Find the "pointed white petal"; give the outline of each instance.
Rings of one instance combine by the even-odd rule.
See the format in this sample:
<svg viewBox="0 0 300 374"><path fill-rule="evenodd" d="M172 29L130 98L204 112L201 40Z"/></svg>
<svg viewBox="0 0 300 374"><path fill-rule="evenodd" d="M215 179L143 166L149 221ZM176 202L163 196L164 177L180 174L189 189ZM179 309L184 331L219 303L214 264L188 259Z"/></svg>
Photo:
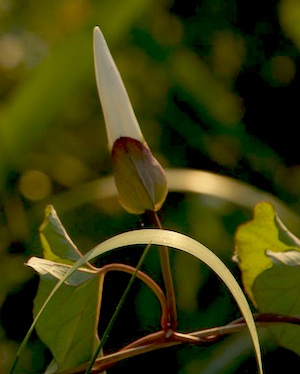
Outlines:
<svg viewBox="0 0 300 374"><path fill-rule="evenodd" d="M94 27L94 57L96 77L97 86L106 126L109 148L111 149L115 140L121 137L130 137L140 141L144 142L143 136L130 102L128 95L121 77L109 50L103 35L99 28L100 27Z"/></svg>

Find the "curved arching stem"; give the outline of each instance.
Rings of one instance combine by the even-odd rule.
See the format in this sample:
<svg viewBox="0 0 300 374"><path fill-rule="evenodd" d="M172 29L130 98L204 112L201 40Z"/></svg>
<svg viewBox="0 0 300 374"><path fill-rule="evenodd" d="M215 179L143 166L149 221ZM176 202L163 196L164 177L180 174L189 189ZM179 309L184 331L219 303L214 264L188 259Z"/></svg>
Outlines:
<svg viewBox="0 0 300 374"><path fill-rule="evenodd" d="M138 278L148 286L153 292L156 296L160 304L161 308L161 325L163 326L167 324L169 319L168 315L168 311L167 300L163 292L157 283L149 276L142 271L138 270L135 276ZM108 272L113 271L119 271L127 273L131 275L135 273L136 269L131 266L119 263L111 263L113 264L108 264L99 269L99 274L104 277Z"/></svg>

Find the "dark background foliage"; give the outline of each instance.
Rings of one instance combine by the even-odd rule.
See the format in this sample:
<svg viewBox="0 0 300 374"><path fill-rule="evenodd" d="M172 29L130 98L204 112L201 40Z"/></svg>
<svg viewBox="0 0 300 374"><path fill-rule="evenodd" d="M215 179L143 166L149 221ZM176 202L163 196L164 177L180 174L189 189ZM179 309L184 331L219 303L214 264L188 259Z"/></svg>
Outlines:
<svg viewBox="0 0 300 374"><path fill-rule="evenodd" d="M115 199L102 200L92 186L98 178L110 174L111 168L104 125L95 85L92 50L92 28L98 24L103 31L122 75L146 139L164 167L185 167L205 170L232 177L275 195L299 213L300 159L298 149L299 89L300 6L296 0L238 2L231 0L160 0L85 0L39 1L1 0L0 5L0 270L0 373L7 372L17 349L32 320L32 305L39 278L23 264L29 256L42 254L37 230L42 220L45 204L53 204L71 237L83 252L112 235L141 226L145 218L131 216L124 212ZM213 197L170 193L162 213L164 226L185 233L201 241L220 256L239 278L239 273L232 261L235 228L252 215L248 210ZM182 255L172 257L177 286L180 327L184 331L226 323L240 314L224 287L204 266ZM255 362L245 336L230 338L211 348L184 347L163 351L127 361L110 371L147 372L162 371L162 361L169 367L168 372L189 373L246 373L255 371ZM136 297L127 303L112 333L108 349L113 349L158 326L159 312L151 294L136 286ZM22 359L22 373L39 373L49 359L49 352L34 335ZM120 275L109 278L105 288L103 318L98 328L102 331L123 290L121 286L127 278ZM269 339L264 345L267 372L271 372L288 359L298 373L299 358L289 352L275 348ZM124 251L102 260L134 263L138 260ZM147 261L150 273L159 280L157 258L154 253Z"/></svg>

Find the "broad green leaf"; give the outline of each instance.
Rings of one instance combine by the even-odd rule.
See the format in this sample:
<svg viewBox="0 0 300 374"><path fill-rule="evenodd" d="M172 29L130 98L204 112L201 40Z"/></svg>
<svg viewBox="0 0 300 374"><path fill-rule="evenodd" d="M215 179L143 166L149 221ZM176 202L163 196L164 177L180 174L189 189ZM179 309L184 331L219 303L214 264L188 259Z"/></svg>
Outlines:
<svg viewBox="0 0 300 374"><path fill-rule="evenodd" d="M287 251L289 252L268 254L276 259L273 266L262 273L255 279L253 286L253 293L258 306L259 311L265 313L271 313L289 315L300 315L300 274L299 261L300 253L296 251ZM269 328L276 338L277 344L291 350L300 355L300 326L285 324L278 324Z"/></svg>
<svg viewBox="0 0 300 374"><path fill-rule="evenodd" d="M90 274L88 281L84 270L77 270L74 274L76 278L72 278L68 283L75 283L76 286L64 283L50 301L40 318L36 326L37 333L50 350L58 366L59 370L66 370L89 361L93 354L99 343L99 339L97 333L97 329L99 317L99 304L100 284L98 276ZM38 292L34 301L34 316L36 316L47 297L53 288L57 283L57 278L48 273L40 274L40 282ZM57 274L62 270L58 264Z"/></svg>
<svg viewBox="0 0 300 374"><path fill-rule="evenodd" d="M273 206L269 203L264 202L256 205L254 209L254 216L253 220L242 225L237 229L235 237L235 254L242 273L242 278L245 290L255 306L257 304L252 291L252 286L254 281L257 276L272 266L272 260L266 255L266 251L278 252L282 252L293 249L298 251L300 246L300 240L290 233L279 219Z"/></svg>
<svg viewBox="0 0 300 374"><path fill-rule="evenodd" d="M36 330L40 338L48 347L53 355L55 362L60 370L65 370L89 361L99 343L97 331L102 282L95 268L90 266L76 270L67 281L62 284L58 291L50 301L36 326ZM37 294L34 301L34 317L36 316L53 288L65 275L77 260L83 257L70 238L60 221L53 207L49 205L46 209L45 218L40 228L40 236L43 248L44 259L33 257L26 263L40 274L40 281Z"/></svg>
<svg viewBox="0 0 300 374"><path fill-rule="evenodd" d="M96 257L120 247L131 246L138 244L142 244L146 245L150 243L157 245L163 245L180 250L194 256L202 261L216 273L227 286L235 299L247 324L254 347L257 358L259 373L263 374L261 355L259 341L253 317L248 303L243 292L234 277L229 270L217 256L202 244L191 238L182 234L166 230L152 229L142 229L120 234L109 239L100 244L90 251L76 262L72 268L67 272L55 286L41 307L25 339L25 343L34 327L43 316L44 312L47 308L52 299L60 289L67 279L70 276L80 267L89 261ZM137 247L131 247L133 251Z"/></svg>

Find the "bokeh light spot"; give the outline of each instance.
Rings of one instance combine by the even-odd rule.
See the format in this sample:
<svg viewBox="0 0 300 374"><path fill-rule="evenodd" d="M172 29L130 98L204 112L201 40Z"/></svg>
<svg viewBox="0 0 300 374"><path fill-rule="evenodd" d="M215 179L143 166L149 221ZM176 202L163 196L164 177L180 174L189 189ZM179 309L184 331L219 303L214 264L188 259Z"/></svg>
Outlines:
<svg viewBox="0 0 300 374"><path fill-rule="evenodd" d="M286 85L290 83L293 79L295 75L296 71L295 63L294 62L290 57L286 56L275 56L271 61L271 73L274 79L279 83L283 85Z"/></svg>
<svg viewBox="0 0 300 374"><path fill-rule="evenodd" d="M16 67L24 58L24 50L23 45L20 39L17 37L13 35L9 34L4 34L0 39L0 65L1 65L5 68L11 69L12 68Z"/></svg>
<svg viewBox="0 0 300 374"><path fill-rule="evenodd" d="M222 78L226 79L230 79L236 77L239 73L244 62L245 58L245 44L243 38L239 35L235 34L228 30L215 33L214 40L212 47L212 52L211 56L212 60L212 66L216 74Z"/></svg>
<svg viewBox="0 0 300 374"><path fill-rule="evenodd" d="M52 190L52 184L50 178L43 172L36 170L29 170L24 173L21 177L19 183L19 189L23 196L30 200L37 201L41 200L49 196Z"/></svg>
<svg viewBox="0 0 300 374"><path fill-rule="evenodd" d="M295 76L296 72L296 67L294 61L288 56L284 56L278 55L280 56L275 56L270 59L263 67L262 74L264 78L271 86L276 87L281 86L285 86L291 83Z"/></svg>

